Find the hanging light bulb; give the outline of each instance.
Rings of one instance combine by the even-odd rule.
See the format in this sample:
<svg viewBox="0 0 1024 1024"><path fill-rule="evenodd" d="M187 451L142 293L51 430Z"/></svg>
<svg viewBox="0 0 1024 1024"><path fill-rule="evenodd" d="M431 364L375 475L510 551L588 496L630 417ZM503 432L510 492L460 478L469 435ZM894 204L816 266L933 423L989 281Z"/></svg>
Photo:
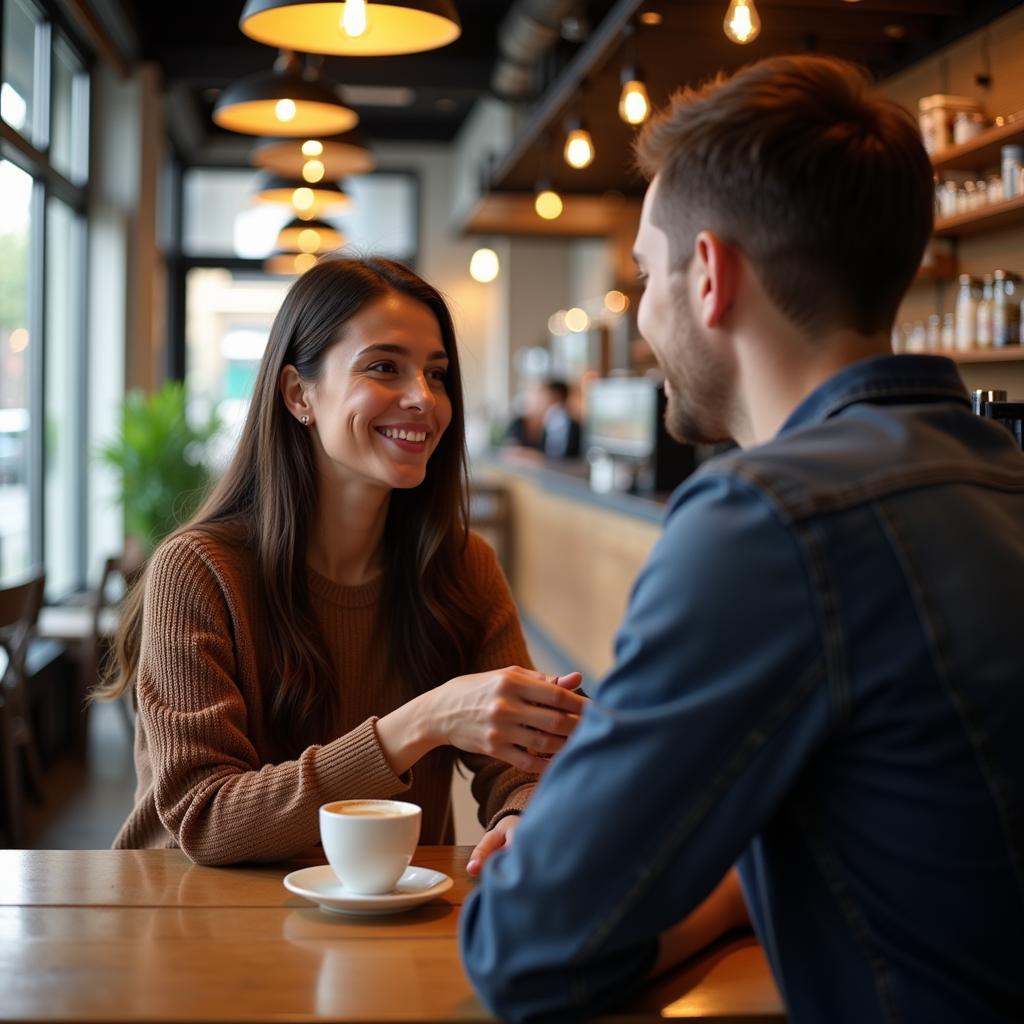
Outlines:
<svg viewBox="0 0 1024 1024"><path fill-rule="evenodd" d="M621 119L629 125L639 125L645 122L651 113L651 104L644 82L635 68L628 66L623 69L622 78L622 88L619 99L618 112Z"/></svg>
<svg viewBox="0 0 1024 1024"><path fill-rule="evenodd" d="M753 0L731 0L723 25L726 36L735 43L742 44L750 43L759 35L761 28L761 22Z"/></svg>
<svg viewBox="0 0 1024 1024"><path fill-rule="evenodd" d="M534 205L538 216L546 220L555 220L562 214L564 206L561 196L547 183L539 183L537 190Z"/></svg>
<svg viewBox="0 0 1024 1024"><path fill-rule="evenodd" d="M500 271L500 262L497 254L492 248L483 247L476 250L471 257L469 268L471 277L479 283L491 283L497 278Z"/></svg>
<svg viewBox="0 0 1024 1024"><path fill-rule="evenodd" d="M595 155L594 145L589 132L581 120L577 119L573 123L566 137L564 148L564 159L569 166L578 169L584 169L593 162Z"/></svg>
<svg viewBox="0 0 1024 1024"><path fill-rule="evenodd" d="M239 23L242 32L263 44L291 49L299 52L355 56L378 56L415 53L445 46L461 36L461 23L453 0L246 0Z"/></svg>
<svg viewBox="0 0 1024 1024"><path fill-rule="evenodd" d="M297 109L295 102L289 98L281 98L275 105L275 115L278 121L285 123L291 122L296 117Z"/></svg>
<svg viewBox="0 0 1024 1024"><path fill-rule="evenodd" d="M301 152L304 157L311 158L320 157L323 153L324 147L322 142L318 140L308 140L302 143Z"/></svg>
<svg viewBox="0 0 1024 1024"><path fill-rule="evenodd" d="M345 0L341 22L341 26L344 33L351 38L359 37L365 34L367 30L367 15L366 0Z"/></svg>
<svg viewBox="0 0 1024 1024"><path fill-rule="evenodd" d="M310 159L303 165L302 172L302 176L304 180L310 183L315 183L320 181L324 178L325 172L325 167L322 161L315 159Z"/></svg>

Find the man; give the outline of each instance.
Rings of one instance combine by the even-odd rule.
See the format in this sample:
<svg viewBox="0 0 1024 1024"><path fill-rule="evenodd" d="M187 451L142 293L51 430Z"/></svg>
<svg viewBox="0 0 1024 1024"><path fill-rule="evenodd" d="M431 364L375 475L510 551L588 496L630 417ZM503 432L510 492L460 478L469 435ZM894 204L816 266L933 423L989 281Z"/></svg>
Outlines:
<svg viewBox="0 0 1024 1024"><path fill-rule="evenodd" d="M638 142L640 163L650 178L635 253L646 285L637 320L666 374L669 430L692 442L734 437L742 448L712 461L672 495L662 535L634 587L612 668L521 819L512 844L491 856L463 915L461 940L467 970L487 1003L506 1020L579 1019L616 1008L649 978L749 912L794 1022L1024 1021L1024 459L1003 427L973 415L954 365L934 356L891 356L887 339L899 302L915 273L932 224L932 175L917 130L903 109L872 93L865 78L849 64L807 56L767 60L701 91L683 93Z"/></svg>
<svg viewBox="0 0 1024 1024"><path fill-rule="evenodd" d="M577 458L580 452L580 426L569 410L568 403L570 391L568 385L562 379L550 379L544 387L548 403L543 415L543 426L541 448L549 458Z"/></svg>

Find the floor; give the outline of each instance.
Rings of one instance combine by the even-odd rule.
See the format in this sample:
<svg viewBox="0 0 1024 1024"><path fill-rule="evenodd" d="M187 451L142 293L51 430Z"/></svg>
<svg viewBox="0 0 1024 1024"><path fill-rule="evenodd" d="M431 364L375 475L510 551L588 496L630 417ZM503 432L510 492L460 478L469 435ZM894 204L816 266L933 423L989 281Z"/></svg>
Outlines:
<svg viewBox="0 0 1024 1024"><path fill-rule="evenodd" d="M45 776L46 800L42 805L29 805L30 846L37 849L97 849L108 848L132 806L135 783L131 735L119 704L97 704L91 708L85 760L70 755L48 767ZM469 779L456 775L453 786L453 798L457 843L474 844L483 831L476 819L476 807L469 788ZM563 670L556 652L548 648L543 637L527 625L526 634L536 667L542 671L555 672Z"/></svg>

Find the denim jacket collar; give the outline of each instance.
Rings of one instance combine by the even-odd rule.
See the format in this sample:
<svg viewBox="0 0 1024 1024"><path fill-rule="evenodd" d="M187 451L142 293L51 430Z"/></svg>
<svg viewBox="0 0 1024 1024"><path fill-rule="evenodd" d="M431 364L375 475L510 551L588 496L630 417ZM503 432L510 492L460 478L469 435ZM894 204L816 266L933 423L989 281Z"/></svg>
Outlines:
<svg viewBox="0 0 1024 1024"><path fill-rule="evenodd" d="M894 355L873 357L851 364L830 378L813 391L793 410L780 429L780 434L801 426L824 421L850 405L866 401L886 402L901 401L956 401L969 405L969 399L955 364L947 358L927 355Z"/></svg>

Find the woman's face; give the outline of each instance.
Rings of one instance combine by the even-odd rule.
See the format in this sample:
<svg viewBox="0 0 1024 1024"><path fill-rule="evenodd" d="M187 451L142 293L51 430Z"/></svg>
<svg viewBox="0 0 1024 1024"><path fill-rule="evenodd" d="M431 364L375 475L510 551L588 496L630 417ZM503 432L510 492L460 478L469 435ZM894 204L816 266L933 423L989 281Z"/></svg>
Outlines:
<svg viewBox="0 0 1024 1024"><path fill-rule="evenodd" d="M453 416L445 381L449 365L436 315L426 306L403 293L391 292L366 306L346 323L341 338L325 353L321 378L306 391L314 440L314 452L320 474L338 482L378 484L389 489L415 487L423 481L428 461Z"/></svg>

